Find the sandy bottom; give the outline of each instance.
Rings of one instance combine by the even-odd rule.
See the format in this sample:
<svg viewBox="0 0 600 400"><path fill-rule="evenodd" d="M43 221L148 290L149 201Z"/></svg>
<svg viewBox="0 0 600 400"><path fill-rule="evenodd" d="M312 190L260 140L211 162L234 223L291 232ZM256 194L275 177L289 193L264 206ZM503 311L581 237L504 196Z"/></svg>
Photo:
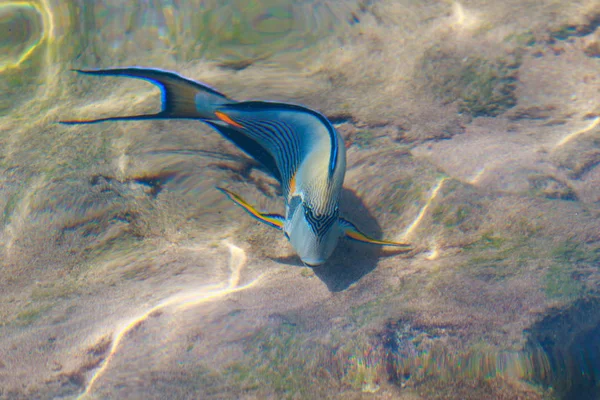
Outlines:
<svg viewBox="0 0 600 400"><path fill-rule="evenodd" d="M0 399L113 398L144 399L539 399L598 398L600 311L600 110L597 99L600 88L600 6L596 1L420 2L383 0L364 2L263 2L264 13L232 2L193 21L174 6L118 10L118 2L80 8L75 3L46 1L0 5L0 20L16 28L27 18L31 31L11 30L10 51L0 65L0 84L13 100L0 100L0 255ZM258 98L303 103L326 114L346 141L348 162L341 213L371 236L410 242L415 248L406 254L342 240L329 263L314 269L303 267L281 233L252 220L214 188L225 186L262 210L282 213L281 187L254 163L216 133L196 121L117 122L73 127L55 124L57 120L153 112L158 108L159 90L135 80L77 76L70 68L119 66L142 65L171 69L215 87L238 99ZM102 6L130 24L105 22ZM235 29L222 28L221 20L239 22Z"/></svg>

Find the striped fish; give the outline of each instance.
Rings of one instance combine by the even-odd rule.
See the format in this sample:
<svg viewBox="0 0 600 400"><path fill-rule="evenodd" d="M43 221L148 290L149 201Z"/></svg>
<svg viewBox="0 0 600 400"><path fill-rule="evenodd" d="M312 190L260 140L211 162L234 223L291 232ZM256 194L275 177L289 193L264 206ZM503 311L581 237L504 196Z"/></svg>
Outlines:
<svg viewBox="0 0 600 400"><path fill-rule="evenodd" d="M343 140L325 116L311 109L299 105L265 101L235 101L207 85L187 79L173 72L156 69L129 67L123 68L88 70L75 70L79 73L100 76L123 76L147 80L161 88L162 110L155 114L111 117L91 120L61 121L65 124L86 124L122 120L189 119L199 120L207 124L263 165L281 184L285 201L285 216L260 212L236 194L224 188L216 188L255 218L283 232L305 265L318 267L328 259L342 235L357 241L379 245L396 246L408 251L410 247L406 244L370 238L358 230L353 224L339 216L339 201L346 168L345 146Z"/></svg>

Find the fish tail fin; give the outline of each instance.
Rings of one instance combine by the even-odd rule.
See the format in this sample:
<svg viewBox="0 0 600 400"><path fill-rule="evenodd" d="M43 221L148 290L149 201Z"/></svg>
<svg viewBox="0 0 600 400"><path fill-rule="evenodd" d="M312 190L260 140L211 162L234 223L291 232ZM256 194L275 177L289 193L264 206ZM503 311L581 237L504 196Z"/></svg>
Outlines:
<svg viewBox="0 0 600 400"><path fill-rule="evenodd" d="M60 121L65 124L81 124L117 120L169 119L173 118L194 119L214 118L214 110L220 105L232 103L225 95L206 85L183 77L176 73L158 69L135 67L102 69L88 70L73 70L82 74L100 76L122 76L146 80L157 86L161 89L161 103L162 109L159 113L133 116L120 116L90 120L70 121Z"/></svg>
<svg viewBox="0 0 600 400"><path fill-rule="evenodd" d="M157 113L155 114L150 114L138 115L126 116L108 117L96 119L82 120L65 120L59 121L60 124L69 125L91 124L108 121L133 120L142 120L159 119L168 118L161 115L161 113Z"/></svg>

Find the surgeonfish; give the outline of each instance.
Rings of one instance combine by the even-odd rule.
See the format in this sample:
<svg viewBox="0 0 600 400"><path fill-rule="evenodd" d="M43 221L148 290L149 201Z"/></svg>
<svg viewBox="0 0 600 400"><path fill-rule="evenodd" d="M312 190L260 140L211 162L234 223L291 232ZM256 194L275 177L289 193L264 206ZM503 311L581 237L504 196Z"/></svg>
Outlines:
<svg viewBox="0 0 600 400"><path fill-rule="evenodd" d="M88 120L61 121L65 124L88 124L106 121L170 119L195 119L206 123L264 166L281 183L285 204L285 216L260 212L238 195L224 188L218 188L223 194L258 220L282 231L297 253L304 264L314 267L322 264L330 257L340 237L345 236L356 241L380 245L401 247L401 251L411 249L407 244L370 238L360 231L350 222L339 216L339 204L346 166L345 145L342 138L324 115L312 109L299 105L268 101L236 101L206 85L183 77L176 73L158 69L134 67L75 71L83 74L101 76L123 76L147 80L161 89L162 110L155 114L120 116Z"/></svg>

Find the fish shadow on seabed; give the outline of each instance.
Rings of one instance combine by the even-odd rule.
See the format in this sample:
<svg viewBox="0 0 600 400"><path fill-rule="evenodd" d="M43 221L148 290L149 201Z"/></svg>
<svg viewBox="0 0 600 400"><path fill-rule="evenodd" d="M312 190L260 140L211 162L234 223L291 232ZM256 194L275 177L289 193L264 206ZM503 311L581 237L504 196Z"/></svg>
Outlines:
<svg viewBox="0 0 600 400"><path fill-rule="evenodd" d="M341 238L334 253L323 265L312 268L316 276L323 282L331 292L340 292L345 290L375 269L377 262L383 257L415 255L412 251L409 252L405 249L396 250L371 244L363 243L346 238ZM351 189L343 188L341 193L340 206L340 216L349 220L365 233L374 238L385 238L390 236L390 232L383 233L378 221L371 213L360 197ZM198 155L221 160L231 161L240 165L232 170L246 170L250 168L255 168L268 175L268 171L253 160L242 155L233 155L217 152L209 152L202 150L163 150L155 153L170 153L186 155ZM268 257L273 261L290 266L305 267L297 255L291 255L284 257ZM190 167L179 165L177 169L183 172ZM222 164L218 164L218 168L224 168ZM171 175L179 175L175 172L171 171Z"/></svg>
<svg viewBox="0 0 600 400"><path fill-rule="evenodd" d="M406 250L394 251L384 251L382 247L363 243L347 239L341 239L336 249L329 260L325 264L313 268L315 275L324 282L331 292L339 292L345 290L375 269L378 261L382 256L391 256L406 253ZM343 188L340 203L340 215L352 222L371 237L378 238L384 237L380 225L360 198L351 189ZM272 259L278 262L301 267L303 265L297 256Z"/></svg>

